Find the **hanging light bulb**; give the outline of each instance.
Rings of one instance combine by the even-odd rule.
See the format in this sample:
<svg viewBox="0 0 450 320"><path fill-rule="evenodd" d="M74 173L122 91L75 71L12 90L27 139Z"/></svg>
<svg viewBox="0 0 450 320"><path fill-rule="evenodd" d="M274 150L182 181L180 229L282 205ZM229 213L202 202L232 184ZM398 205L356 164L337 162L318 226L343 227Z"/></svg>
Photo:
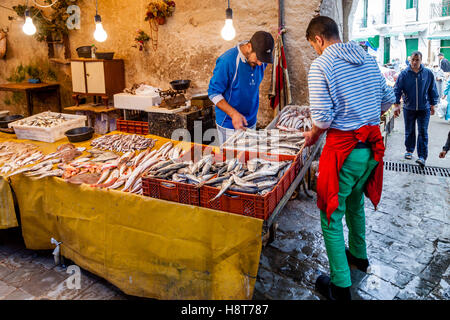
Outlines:
<svg viewBox="0 0 450 320"><path fill-rule="evenodd" d="M107 38L107 34L105 30L103 28L101 21L101 17L102 16L98 15L98 1L96 0L96 13L95 17L96 29L94 33L94 37L96 41L100 42L104 42Z"/></svg>
<svg viewBox="0 0 450 320"><path fill-rule="evenodd" d="M225 24L221 31L221 35L224 40L229 41L234 39L236 34L236 32L233 26L232 14L232 10L230 7L230 1L228 0L228 7L226 10L226 17Z"/></svg>
<svg viewBox="0 0 450 320"><path fill-rule="evenodd" d="M25 14L25 22L22 28L23 32L28 35L34 35L36 32L36 28L33 23L29 9L26 9Z"/></svg>
<svg viewBox="0 0 450 320"><path fill-rule="evenodd" d="M107 34L105 30L103 28L100 15L96 15L95 17L96 29L94 33L94 37L96 41L100 42L104 42L107 38Z"/></svg>

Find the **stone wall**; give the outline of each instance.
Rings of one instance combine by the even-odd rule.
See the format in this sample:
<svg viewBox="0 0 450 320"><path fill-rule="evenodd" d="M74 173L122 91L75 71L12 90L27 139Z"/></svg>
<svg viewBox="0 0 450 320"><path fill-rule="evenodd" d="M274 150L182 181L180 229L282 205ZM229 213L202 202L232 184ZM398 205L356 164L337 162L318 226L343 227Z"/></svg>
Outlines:
<svg viewBox="0 0 450 320"><path fill-rule="evenodd" d="M278 1L249 0L245 1L231 1L237 37L231 42L226 42L220 36L220 31L223 26L225 17L226 1L206 0L176 0L176 10L173 17L168 18L167 23L159 28L158 37L158 47L155 52L149 44L145 52L132 47L135 31L139 28L150 34L149 24L144 21L147 0L124 1L120 0L99 0L99 13L102 17L104 27L108 34L108 39L103 43L96 43L93 38L94 28L95 2L84 0L79 3L81 10L81 29L71 31L69 36L72 57L77 57L76 48L81 46L95 44L99 51L115 51L115 58L125 59L126 86L130 86L136 82L144 82L168 90L170 81L176 79L192 79L191 94L206 91L217 57L239 41L248 40L256 30L266 30L276 35L278 24ZM284 0L286 30L285 43L294 103L302 104L307 102L308 96L306 76L311 62L316 56L305 39L305 31L310 19L318 12L322 0ZM9 22L8 16L16 16L14 12L0 7L0 27L9 27L7 57L0 60L0 82L5 82L8 77L19 64L33 62L50 67L55 70L62 85L63 107L72 105L71 94L70 66L47 61L47 45L25 35L21 30L23 22L20 18ZM260 125L266 125L273 118L267 97L271 77L272 67L268 67L261 89L261 103L258 121ZM25 103L6 105L5 100L11 93L0 92L0 109L8 109L15 113L25 109ZM37 110L43 110L55 104L54 97L45 97L36 102ZM3 0L2 5L8 7L24 2L15 0ZM63 58L62 47L57 50L57 54Z"/></svg>

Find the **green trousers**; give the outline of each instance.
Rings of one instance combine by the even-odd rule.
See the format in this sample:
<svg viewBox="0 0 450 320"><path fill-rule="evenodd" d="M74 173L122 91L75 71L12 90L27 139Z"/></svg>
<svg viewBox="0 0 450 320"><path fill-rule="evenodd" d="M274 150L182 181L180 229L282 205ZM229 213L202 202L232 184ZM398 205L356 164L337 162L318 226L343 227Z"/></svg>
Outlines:
<svg viewBox="0 0 450 320"><path fill-rule="evenodd" d="M321 211L321 224L331 272L331 282L335 285L341 287L347 287L351 286L350 270L348 264L345 252L345 246L342 219L345 214L347 226L349 230L348 239L348 243L351 254L357 258L363 259L367 259L365 236L364 188L366 182L370 174L377 164L373 157L371 149L366 148L364 149L354 149L346 159L340 172L339 179L339 207L332 213L329 226L325 211Z"/></svg>

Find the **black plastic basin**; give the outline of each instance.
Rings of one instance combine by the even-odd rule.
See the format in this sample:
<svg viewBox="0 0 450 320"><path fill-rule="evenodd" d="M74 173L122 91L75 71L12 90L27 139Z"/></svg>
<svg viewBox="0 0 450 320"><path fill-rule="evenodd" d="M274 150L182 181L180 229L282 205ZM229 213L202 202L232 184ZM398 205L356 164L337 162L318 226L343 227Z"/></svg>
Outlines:
<svg viewBox="0 0 450 320"><path fill-rule="evenodd" d="M5 116L0 118L0 128L8 128L8 124L10 123L24 118L24 116L22 115L8 115L10 116Z"/></svg>
<svg viewBox="0 0 450 320"><path fill-rule="evenodd" d="M95 130L91 127L78 127L80 128L76 128L66 131L65 134L70 142L80 142L88 140L92 138L94 131Z"/></svg>

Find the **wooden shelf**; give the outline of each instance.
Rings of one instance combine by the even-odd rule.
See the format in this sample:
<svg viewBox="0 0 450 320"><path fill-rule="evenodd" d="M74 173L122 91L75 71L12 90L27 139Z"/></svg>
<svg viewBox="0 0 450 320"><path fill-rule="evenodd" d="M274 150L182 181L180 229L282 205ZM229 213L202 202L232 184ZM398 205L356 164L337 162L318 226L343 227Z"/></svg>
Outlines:
<svg viewBox="0 0 450 320"><path fill-rule="evenodd" d="M68 107L64 108L64 110L71 111L88 111L96 113L106 113L115 111L120 110L113 107L99 106L93 106L90 104L83 104L83 105Z"/></svg>

